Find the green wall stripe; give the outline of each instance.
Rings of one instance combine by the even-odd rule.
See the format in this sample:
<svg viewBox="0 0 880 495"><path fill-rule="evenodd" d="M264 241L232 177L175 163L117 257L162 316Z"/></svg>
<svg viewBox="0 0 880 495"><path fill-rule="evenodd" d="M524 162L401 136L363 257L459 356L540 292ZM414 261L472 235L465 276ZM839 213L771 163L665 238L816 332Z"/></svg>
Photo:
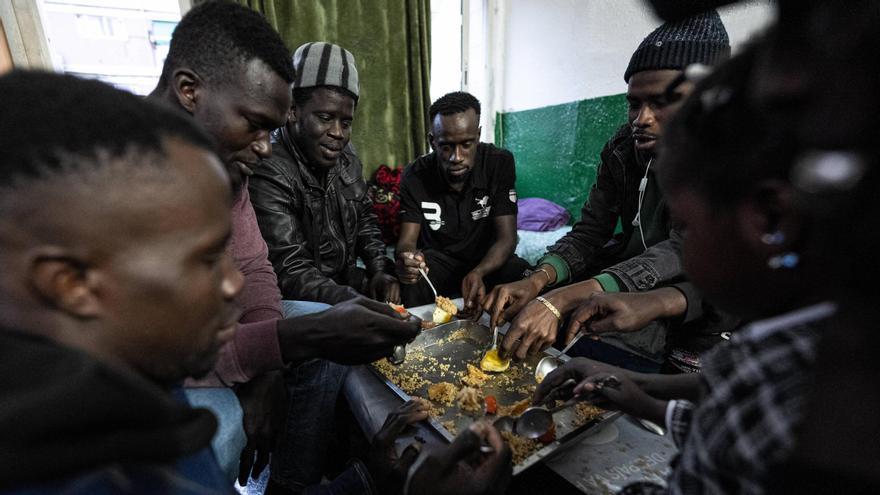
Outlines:
<svg viewBox="0 0 880 495"><path fill-rule="evenodd" d="M513 153L516 159L518 198L540 197L556 202L570 211L573 222L580 218L580 211L595 180L602 147L626 118L626 94L619 94L528 110L499 113L496 119L495 143Z"/></svg>

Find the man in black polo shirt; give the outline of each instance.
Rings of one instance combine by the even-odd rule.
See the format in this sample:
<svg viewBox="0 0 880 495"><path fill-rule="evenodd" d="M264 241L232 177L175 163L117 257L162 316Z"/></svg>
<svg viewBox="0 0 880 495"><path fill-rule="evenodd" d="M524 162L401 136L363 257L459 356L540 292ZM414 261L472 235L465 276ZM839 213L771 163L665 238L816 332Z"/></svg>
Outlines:
<svg viewBox="0 0 880 495"><path fill-rule="evenodd" d="M479 142L480 102L466 92L453 92L440 98L430 107L431 131L428 136L434 152L419 158L407 167L401 185L401 231L397 248L397 273L402 285L403 303L409 307L433 302L434 297L427 283L420 280L419 267L431 270L430 277L441 296L465 298L465 312L477 312L488 287L518 279L529 266L527 262L513 254L517 242L516 219L515 163L511 153L487 143Z"/></svg>

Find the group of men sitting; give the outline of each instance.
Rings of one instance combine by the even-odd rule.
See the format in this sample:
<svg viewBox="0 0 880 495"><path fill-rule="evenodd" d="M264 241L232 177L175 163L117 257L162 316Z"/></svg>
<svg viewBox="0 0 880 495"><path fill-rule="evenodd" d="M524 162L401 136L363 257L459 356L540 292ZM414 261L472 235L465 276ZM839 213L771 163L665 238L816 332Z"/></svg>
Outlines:
<svg viewBox="0 0 880 495"><path fill-rule="evenodd" d="M487 310L494 324L513 321L503 349L519 358L573 338L581 328L593 334L611 332L600 341L589 339L573 352L649 371L698 369L698 355L733 325L716 316L684 278L679 247L680 236L672 224L651 167L662 128L694 86L680 77L684 68L693 64L713 65L730 54L728 35L716 12L662 26L647 37L634 54L623 78L628 82L629 119L611 138L603 151L597 179L578 223L533 266L516 255L517 200L515 163L512 153L480 140L480 102L467 92L453 92L438 99L429 108L431 153L418 158L406 168L400 187L400 233L393 261L389 258L368 196L363 167L350 141L360 85L354 56L342 47L322 42L306 43L294 53L293 99L285 124L275 132L270 155L251 167L244 198L249 195L284 300L335 304L362 296L412 307L434 302L434 292L419 270L426 272L440 295L464 298L463 316L478 317ZM556 336L559 325L572 314L567 334ZM540 297L547 288L557 288Z"/></svg>
<svg viewBox="0 0 880 495"><path fill-rule="evenodd" d="M670 215L653 167L664 128L695 88L684 69L694 64L714 65L730 55L726 30L714 11L659 27L641 42L626 69L628 120L608 141L580 221L532 267L515 255L517 202L514 159L510 152L480 141L480 103L466 92L449 93L431 105L428 137L433 151L408 165L401 184L401 230L394 261L388 258L367 194L362 165L349 139L360 94L357 66L351 52L327 42L306 43L290 55L280 37L258 13L228 2L209 2L192 9L177 25L158 86L145 101L93 81L21 70L0 78L2 173L0 203L0 361L4 399L0 412L0 490L18 492L111 493L230 493L234 477L243 483L271 463L268 493L502 493L510 478L510 451L494 428L479 421L445 448L394 450L394 439L408 424L428 418L425 404L411 401L393 413L373 441L369 456L334 474L326 470L329 440L334 434L334 412L349 365L373 362L417 336L419 324L402 318L386 301L413 306L434 301L424 270L442 295L463 297L465 317L489 313L492 325L511 322L501 348L517 359L589 334L570 353L621 367L596 367L593 361L576 361L548 379L548 384L615 371L627 383L654 384L644 373L699 370L701 353L727 338L736 321L713 309L686 278L682 266L682 235ZM691 410L682 402L668 404L669 415Z"/></svg>

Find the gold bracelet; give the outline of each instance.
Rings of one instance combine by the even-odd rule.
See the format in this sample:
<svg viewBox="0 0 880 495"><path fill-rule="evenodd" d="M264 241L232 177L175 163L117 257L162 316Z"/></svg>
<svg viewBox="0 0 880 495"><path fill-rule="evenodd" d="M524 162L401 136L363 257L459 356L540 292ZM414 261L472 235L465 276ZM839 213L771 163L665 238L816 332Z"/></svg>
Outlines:
<svg viewBox="0 0 880 495"><path fill-rule="evenodd" d="M557 308L550 302L542 296L539 296L535 298L547 307L547 309L557 318L559 322L562 322L562 318L561 314Z"/></svg>
<svg viewBox="0 0 880 495"><path fill-rule="evenodd" d="M548 285L551 284L551 278L549 273L546 269L542 268L536 268L533 273L541 272L545 274L548 280Z"/></svg>

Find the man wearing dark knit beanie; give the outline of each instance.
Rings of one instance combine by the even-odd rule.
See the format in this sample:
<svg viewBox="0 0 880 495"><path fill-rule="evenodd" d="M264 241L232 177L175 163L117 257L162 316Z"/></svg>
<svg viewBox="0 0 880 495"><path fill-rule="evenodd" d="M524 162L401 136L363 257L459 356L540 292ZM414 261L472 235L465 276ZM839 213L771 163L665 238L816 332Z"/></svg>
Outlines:
<svg viewBox="0 0 880 495"><path fill-rule="evenodd" d="M502 320L513 321L501 347L519 359L557 343L570 342L578 332L604 332L602 340L582 339L568 354L591 357L630 369L647 372L660 371L665 359L667 325L695 325L697 333L709 326L717 334L717 315L712 312L709 325L700 299L687 282L681 282L683 275L676 233L672 231L666 205L654 179L652 167L658 139L662 136L664 125L677 110L694 85L683 74L693 64L712 65L729 57L730 47L727 32L716 11L710 11L678 22L662 24L644 39L633 54L623 77L628 84L628 123L620 127L603 148L596 181L583 208L581 220L540 259L536 270L520 281L496 287L483 303L494 323ZM584 310L575 311L597 297L609 298ZM564 286L536 298L545 288ZM574 316L566 329L560 329L567 316ZM585 324L602 320L605 327ZM622 233L614 234L617 224L622 225Z"/></svg>

